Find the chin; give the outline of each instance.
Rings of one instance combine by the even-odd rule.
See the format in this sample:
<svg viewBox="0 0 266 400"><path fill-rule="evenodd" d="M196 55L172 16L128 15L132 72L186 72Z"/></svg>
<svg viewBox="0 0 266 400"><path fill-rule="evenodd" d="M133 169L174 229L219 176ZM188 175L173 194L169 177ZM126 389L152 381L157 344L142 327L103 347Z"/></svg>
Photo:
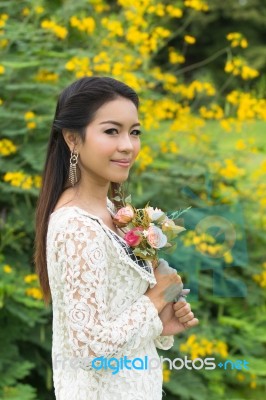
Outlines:
<svg viewBox="0 0 266 400"><path fill-rule="evenodd" d="M112 178L111 181L115 183L119 183L120 184L125 182L126 180L127 182L128 176L129 175L119 178Z"/></svg>

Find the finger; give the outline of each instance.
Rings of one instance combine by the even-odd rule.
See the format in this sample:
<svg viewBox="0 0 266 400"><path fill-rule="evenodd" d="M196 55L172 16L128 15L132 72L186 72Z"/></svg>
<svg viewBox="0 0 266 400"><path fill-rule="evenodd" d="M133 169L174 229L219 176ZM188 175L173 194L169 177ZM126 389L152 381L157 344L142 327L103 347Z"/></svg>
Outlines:
<svg viewBox="0 0 266 400"><path fill-rule="evenodd" d="M190 293L190 289L183 289L181 293L182 296L186 296Z"/></svg>
<svg viewBox="0 0 266 400"><path fill-rule="evenodd" d="M177 316L182 316L191 311L191 308L190 303L185 302L181 301L177 301L179 302L173 304L173 308L175 312L178 312Z"/></svg>
<svg viewBox="0 0 266 400"><path fill-rule="evenodd" d="M187 328L190 328L198 325L199 324L199 320L196 318L192 318L194 319L189 321L185 323L184 322L184 326Z"/></svg>
<svg viewBox="0 0 266 400"><path fill-rule="evenodd" d="M191 320L193 320L194 316L194 313L192 312L190 312L184 316L180 317L176 317L178 318L180 323L185 323Z"/></svg>

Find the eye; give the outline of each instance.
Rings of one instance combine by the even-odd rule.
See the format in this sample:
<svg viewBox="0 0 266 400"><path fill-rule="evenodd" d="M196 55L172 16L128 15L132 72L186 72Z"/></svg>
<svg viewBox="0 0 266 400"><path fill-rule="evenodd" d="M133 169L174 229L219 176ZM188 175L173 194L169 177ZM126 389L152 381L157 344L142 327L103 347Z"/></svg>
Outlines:
<svg viewBox="0 0 266 400"><path fill-rule="evenodd" d="M118 132L117 129L113 128L109 128L111 129L107 129L107 130L103 132L111 135L114 133L112 133L113 131ZM135 132L137 133L133 134L133 136L139 136L143 133L139 130L137 129L133 129L135 130L130 133Z"/></svg>
<svg viewBox="0 0 266 400"><path fill-rule="evenodd" d="M115 130L116 134L118 132L117 129L113 128L111 128L104 131L104 132L108 134L111 134L112 135Z"/></svg>
<svg viewBox="0 0 266 400"><path fill-rule="evenodd" d="M135 132L134 136L138 136L142 134L142 132L141 131L136 129L135 131L134 129L131 133Z"/></svg>

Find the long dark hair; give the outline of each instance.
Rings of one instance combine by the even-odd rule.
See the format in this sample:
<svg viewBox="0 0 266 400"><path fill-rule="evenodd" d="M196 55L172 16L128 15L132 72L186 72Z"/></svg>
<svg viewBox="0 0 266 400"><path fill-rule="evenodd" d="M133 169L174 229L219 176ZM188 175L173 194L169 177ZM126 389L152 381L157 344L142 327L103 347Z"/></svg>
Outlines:
<svg viewBox="0 0 266 400"><path fill-rule="evenodd" d="M48 305L51 300L51 295L48 277L46 254L46 243L48 224L50 215L53 211L60 196L65 189L69 187L68 180L70 151L63 137L62 130L65 129L72 131L78 134L84 144L86 127L93 119L98 109L104 104L119 97L123 97L132 101L138 110L139 104L139 98L135 91L124 83L110 77L85 77L76 81L62 91L59 97L52 126L48 144L45 164L42 176L42 185L37 203L35 220L36 224L36 229L34 255L35 270L39 277L40 284L43 292L44 301ZM112 181L109 190L109 196L116 206L119 206L113 198L121 185Z"/></svg>

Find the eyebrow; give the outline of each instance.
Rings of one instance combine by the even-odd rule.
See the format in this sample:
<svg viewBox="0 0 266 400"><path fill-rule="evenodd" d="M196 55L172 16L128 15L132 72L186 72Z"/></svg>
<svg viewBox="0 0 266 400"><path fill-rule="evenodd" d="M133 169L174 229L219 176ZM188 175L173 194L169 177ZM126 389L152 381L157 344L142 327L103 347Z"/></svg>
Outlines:
<svg viewBox="0 0 266 400"><path fill-rule="evenodd" d="M108 120L109 121L104 121L100 123L101 124L99 125L104 124L110 123L121 127L124 125L116 121ZM134 124L131 126L131 128L136 126L140 126L140 123L139 122Z"/></svg>

